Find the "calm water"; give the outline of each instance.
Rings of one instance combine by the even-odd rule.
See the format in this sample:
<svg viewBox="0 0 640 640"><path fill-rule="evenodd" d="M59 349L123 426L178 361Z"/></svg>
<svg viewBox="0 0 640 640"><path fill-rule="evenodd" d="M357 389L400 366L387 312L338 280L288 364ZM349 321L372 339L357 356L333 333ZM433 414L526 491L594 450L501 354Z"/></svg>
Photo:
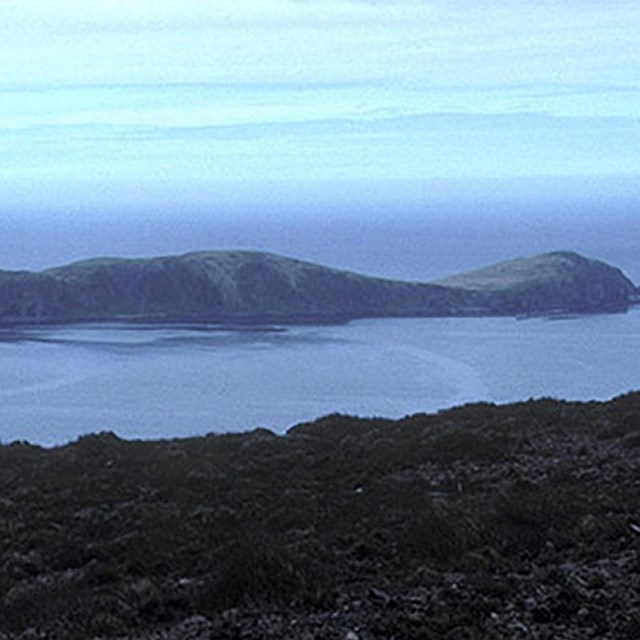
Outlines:
<svg viewBox="0 0 640 640"><path fill-rule="evenodd" d="M0 439L4 442L21 439L48 445L68 441L84 433L110 429L128 438L168 437L249 429L262 425L280 432L298 422L335 412L396 417L419 411L432 411L469 401L482 400L502 402L545 396L573 399L604 399L640 387L640 308L627 314L562 320L493 318L485 319L405 319L358 321L341 327L314 326L235 331L212 327L146 327L115 325L0 330Z"/></svg>

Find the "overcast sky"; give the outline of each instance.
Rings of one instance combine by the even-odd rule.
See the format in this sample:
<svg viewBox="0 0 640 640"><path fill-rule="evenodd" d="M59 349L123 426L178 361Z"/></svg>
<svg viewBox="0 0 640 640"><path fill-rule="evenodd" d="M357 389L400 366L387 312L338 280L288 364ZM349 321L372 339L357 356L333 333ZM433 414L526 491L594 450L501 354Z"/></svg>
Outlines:
<svg viewBox="0 0 640 640"><path fill-rule="evenodd" d="M635 0L534 1L468 0L264 0L3 0L0 9L0 211L24 209L96 211L116 207L211 206L276 202L287 208L312 199L404 201L484 190L559 190L564 185L590 186L613 196L635 193L640 166L640 3Z"/></svg>

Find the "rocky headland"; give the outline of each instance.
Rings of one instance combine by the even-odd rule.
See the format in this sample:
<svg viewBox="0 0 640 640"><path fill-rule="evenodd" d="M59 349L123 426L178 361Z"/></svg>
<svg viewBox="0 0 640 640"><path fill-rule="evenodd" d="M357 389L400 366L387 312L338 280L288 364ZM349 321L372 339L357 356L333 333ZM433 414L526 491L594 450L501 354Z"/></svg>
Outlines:
<svg viewBox="0 0 640 640"><path fill-rule="evenodd" d="M0 639L221 640L243 639L402 640L586 640L630 640L640 637L640 394L634 393L603 403L572 403L546 399L505 406L474 404L430 415L415 415L396 421L335 415L293 427L282 437L261 428L249 433L162 441L125 441L110 433L87 436L52 450L15 442L0 447Z"/></svg>
<svg viewBox="0 0 640 640"><path fill-rule="evenodd" d="M235 251L218 251L145 259L102 258L84 261L35 273L0 271L0 324L53 323L92 321L197 322L259 323L270 322L335 322L367 317L503 315L509 316L569 313L621 312L638 299L636 287L618 268L569 252L558 252L501 263L481 270L430 283L404 282L366 276L266 253Z"/></svg>

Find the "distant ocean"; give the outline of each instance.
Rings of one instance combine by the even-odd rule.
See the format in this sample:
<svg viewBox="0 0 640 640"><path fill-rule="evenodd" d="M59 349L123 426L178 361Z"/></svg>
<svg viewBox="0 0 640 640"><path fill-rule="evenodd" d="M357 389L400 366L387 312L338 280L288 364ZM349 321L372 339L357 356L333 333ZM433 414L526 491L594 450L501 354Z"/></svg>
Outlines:
<svg viewBox="0 0 640 640"><path fill-rule="evenodd" d="M422 280L434 279L508 259L557 250L572 250L622 268L636 283L640 283L640 199L597 200L579 201L558 199L533 204L510 200L475 203L469 195L463 200L448 203L344 204L313 202L284 205L266 202L238 210L216 206L196 210L69 212L64 213L5 211L0 205L0 229L3 245L0 269L39 269L97 256L123 256L142 257L176 254L205 249L256 249L382 277Z"/></svg>

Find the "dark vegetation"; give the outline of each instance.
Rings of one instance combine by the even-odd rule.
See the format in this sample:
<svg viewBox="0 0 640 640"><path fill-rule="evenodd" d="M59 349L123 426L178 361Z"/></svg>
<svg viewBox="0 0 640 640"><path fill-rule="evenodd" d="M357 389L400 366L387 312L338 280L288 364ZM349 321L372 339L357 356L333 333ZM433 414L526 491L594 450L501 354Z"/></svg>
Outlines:
<svg viewBox="0 0 640 640"><path fill-rule="evenodd" d="M605 403L576 403L542 400L507 406L474 404L433 415L418 415L395 421L334 416L294 427L281 438L267 431L158 442L124 441L109 433L88 436L50 451L19 442L0 447L0 638L221 638L433 639L596 638L640 638L640 392Z"/></svg>

